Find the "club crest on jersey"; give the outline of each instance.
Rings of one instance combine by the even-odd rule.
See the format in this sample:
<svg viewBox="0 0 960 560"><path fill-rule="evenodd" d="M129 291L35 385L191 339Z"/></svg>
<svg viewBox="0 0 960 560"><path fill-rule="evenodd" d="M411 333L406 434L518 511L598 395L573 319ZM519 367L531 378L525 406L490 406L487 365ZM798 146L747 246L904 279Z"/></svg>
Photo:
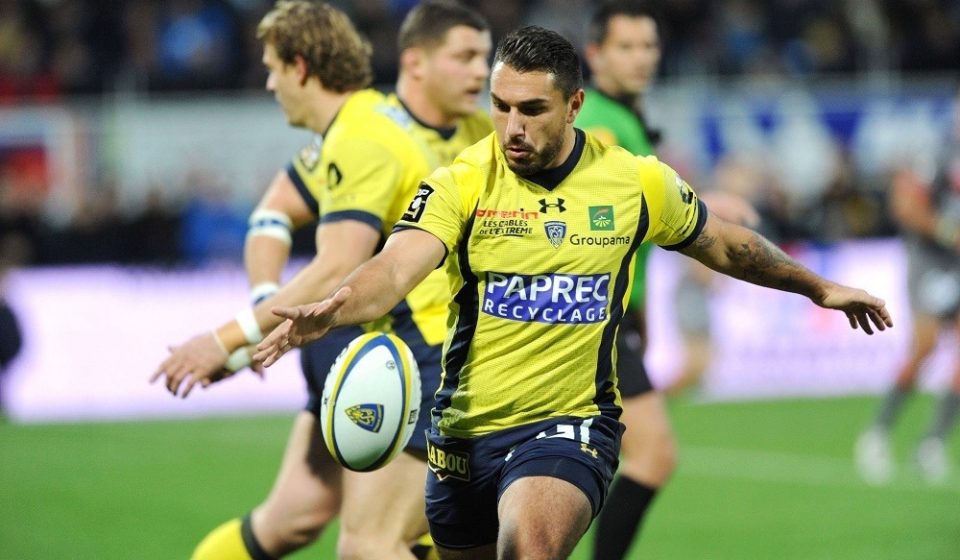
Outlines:
<svg viewBox="0 0 960 560"><path fill-rule="evenodd" d="M559 221L549 221L544 224L545 232L550 242L555 248L559 248L563 241L566 233L566 226L565 222Z"/></svg>
<svg viewBox="0 0 960 560"><path fill-rule="evenodd" d="M316 139L310 144L302 148L298 154L300 161L306 169L307 171L312 172L320 161L321 155L322 142Z"/></svg>
<svg viewBox="0 0 960 560"><path fill-rule="evenodd" d="M351 406L344 411L348 418L358 426L363 429L375 433L379 432L382 425L384 413L384 408L382 404L366 403Z"/></svg>

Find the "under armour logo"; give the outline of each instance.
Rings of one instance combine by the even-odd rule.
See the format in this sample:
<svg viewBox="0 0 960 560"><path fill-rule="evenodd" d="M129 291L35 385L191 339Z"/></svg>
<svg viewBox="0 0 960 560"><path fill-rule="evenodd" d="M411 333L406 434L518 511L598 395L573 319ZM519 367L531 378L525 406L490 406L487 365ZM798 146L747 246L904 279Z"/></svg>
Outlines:
<svg viewBox="0 0 960 560"><path fill-rule="evenodd" d="M599 458L598 457L598 453L596 449L590 446L585 443L581 443L581 451L591 456L595 459Z"/></svg>
<svg viewBox="0 0 960 560"><path fill-rule="evenodd" d="M563 212L567 209L564 206L564 199L559 199L559 197L555 203L548 203L546 199L539 199L540 207L540 212L547 213L549 208L558 208L559 212Z"/></svg>

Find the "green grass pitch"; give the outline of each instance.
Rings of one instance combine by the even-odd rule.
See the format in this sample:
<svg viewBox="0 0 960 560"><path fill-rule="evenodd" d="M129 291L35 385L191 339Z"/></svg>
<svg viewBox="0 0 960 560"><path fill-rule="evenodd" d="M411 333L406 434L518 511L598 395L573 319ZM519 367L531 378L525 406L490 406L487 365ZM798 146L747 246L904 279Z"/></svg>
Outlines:
<svg viewBox="0 0 960 560"><path fill-rule="evenodd" d="M670 414L680 439L681 466L667 489L659 496L631 558L656 559L778 559L782 560L883 559L939 560L960 557L960 477L955 473L944 487L932 488L922 483L908 461L916 441L933 412L934 400L924 396L909 407L895 439L901 468L891 486L870 488L858 480L851 461L852 441L874 411L878 401L866 398L794 400L717 404L673 403ZM0 559L186 559L197 541L220 522L246 512L263 498L271 486L292 418L269 416L178 421L52 425L0 424ZM295 558L333 558L334 532L328 531L317 545L298 554ZM591 537L589 533L572 558L586 560ZM960 467L960 444L951 448L954 463Z"/></svg>

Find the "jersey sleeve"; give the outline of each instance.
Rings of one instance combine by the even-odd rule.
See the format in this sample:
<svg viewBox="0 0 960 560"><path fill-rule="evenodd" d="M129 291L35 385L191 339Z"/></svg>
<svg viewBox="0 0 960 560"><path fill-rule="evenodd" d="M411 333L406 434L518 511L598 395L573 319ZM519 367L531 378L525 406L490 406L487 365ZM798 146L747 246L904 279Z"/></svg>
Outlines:
<svg viewBox="0 0 960 560"><path fill-rule="evenodd" d="M286 167L286 173L302 198L314 215L319 215L319 198L324 186L324 175L320 173L321 141L316 139L296 153Z"/></svg>
<svg viewBox="0 0 960 560"><path fill-rule="evenodd" d="M608 127L600 125L594 124L592 125L587 125L582 127L585 131L589 133L605 144L613 146L622 145L619 138L615 131Z"/></svg>
<svg viewBox="0 0 960 560"><path fill-rule="evenodd" d="M448 254L456 249L461 240L468 217L469 210L453 173L447 166L438 169L420 184L418 191L402 218L396 225L395 230L414 228L431 233L443 243Z"/></svg>
<svg viewBox="0 0 960 560"><path fill-rule="evenodd" d="M321 165L325 176L325 187L320 198L320 223L325 224L345 220L355 220L365 223L381 232L391 205L396 195L398 182L402 180L402 167L400 161L385 145L365 139L357 138L340 140L335 146L329 146Z"/></svg>
<svg viewBox="0 0 960 560"><path fill-rule="evenodd" d="M651 156L638 158L640 162L640 177L643 187L643 194L646 198L650 220L647 239L668 250L680 250L691 244L701 232L707 219L707 210L694 191L673 169Z"/></svg>

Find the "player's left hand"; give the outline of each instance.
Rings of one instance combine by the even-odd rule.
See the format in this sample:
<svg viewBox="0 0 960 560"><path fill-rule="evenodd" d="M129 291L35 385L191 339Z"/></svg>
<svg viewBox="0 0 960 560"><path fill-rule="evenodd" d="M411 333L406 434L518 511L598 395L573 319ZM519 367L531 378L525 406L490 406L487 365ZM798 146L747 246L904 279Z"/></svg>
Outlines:
<svg viewBox="0 0 960 560"><path fill-rule="evenodd" d="M287 319L277 327L257 345L257 352L253 357L254 367L268 367L277 362L280 358L295 347L299 347L323 337L336 323L339 310L351 295L351 288L343 287L327 299L320 302L292 307L276 307L271 311L276 315Z"/></svg>
<svg viewBox="0 0 960 560"><path fill-rule="evenodd" d="M894 326L892 320L883 300L871 295L863 290L835 284L823 293L823 297L819 301L815 300L818 305L827 308L841 310L847 315L851 328L855 329L860 328L868 335L872 335L874 330L883 331Z"/></svg>
<svg viewBox="0 0 960 560"><path fill-rule="evenodd" d="M228 377L231 373L226 370L225 365L228 358L227 353L211 331L195 336L182 345L170 348L171 354L161 364L151 377L151 383L165 376L165 385L169 393L186 398L196 384L200 383L204 386Z"/></svg>

